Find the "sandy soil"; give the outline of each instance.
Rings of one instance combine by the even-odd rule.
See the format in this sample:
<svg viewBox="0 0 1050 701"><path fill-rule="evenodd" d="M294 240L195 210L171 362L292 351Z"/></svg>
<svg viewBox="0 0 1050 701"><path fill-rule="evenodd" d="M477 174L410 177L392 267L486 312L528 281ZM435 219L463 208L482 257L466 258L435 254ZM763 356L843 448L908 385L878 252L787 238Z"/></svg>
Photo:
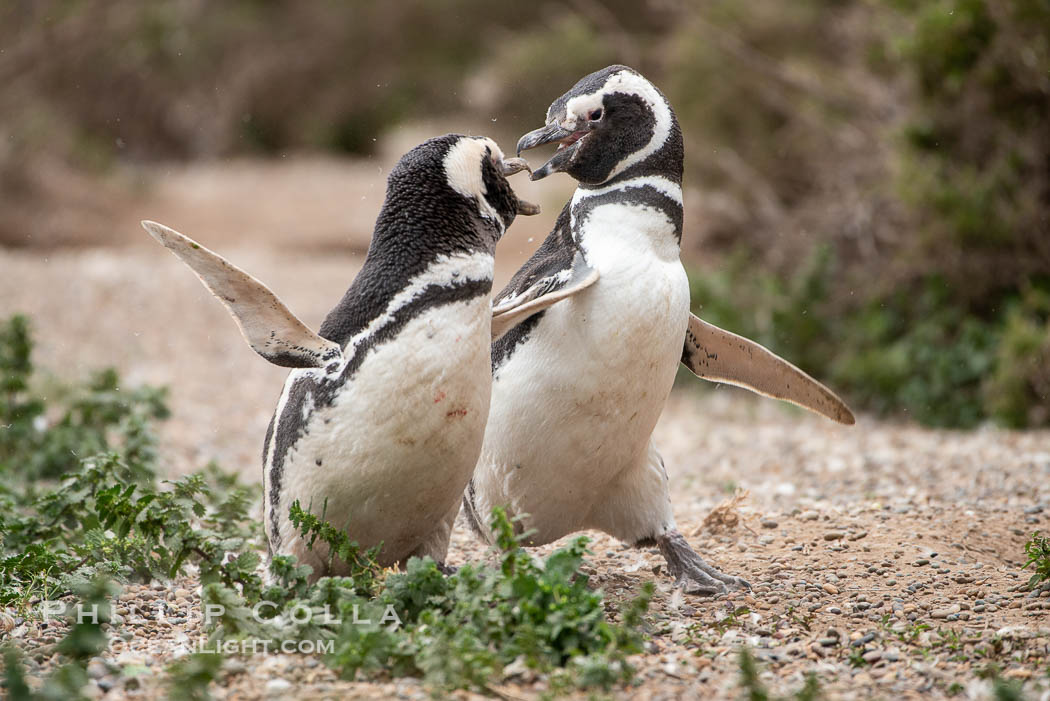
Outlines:
<svg viewBox="0 0 1050 701"><path fill-rule="evenodd" d="M1022 592L1023 544L1031 530L1046 529L1050 511L1050 432L1010 432L987 428L968 433L928 430L862 416L852 429L727 388L701 393L686 386L672 397L656 434L666 460L679 527L712 564L750 580L753 591L713 600L676 595L655 551L632 550L600 534L592 534L594 580L617 602L627 598L646 580L657 583L649 651L638 658L638 687L614 694L626 698L728 698L738 696L737 650L743 642L754 648L769 687L784 693L801 687L804 673L817 673L831 698L982 698L989 686L976 675L991 660L1009 677L1026 681L1035 699L1047 688L1050 650L1050 591ZM0 315L23 311L34 319L38 366L61 376L75 377L103 364L117 365L128 382L168 385L174 414L163 430L165 468L176 475L214 460L257 481L262 436L285 372L262 361L244 344L231 320L188 270L136 229L138 218L155 218L193 235L265 281L314 328L359 267L384 177L375 165L306 160L274 165L241 164L156 171L113 226L122 233L94 247L0 249ZM96 696L153 698L164 662L186 651L200 629L193 616L161 622L131 605L159 601L193 610L195 581L126 589L123 614L133 642L154 641L150 651L115 651L112 660L136 670L121 678L99 663L92 669ZM370 684L343 682L311 656L258 655L231 663L217 696L233 699L292 695L296 698L424 698L425 693L414 680ZM520 192L546 206L541 221L513 228L503 248L502 279L537 245L565 193L564 183L533 191L526 183ZM6 632L44 661L55 634L30 623ZM485 557L462 524L453 535L452 564ZM513 698L535 698L544 681L510 675L498 690ZM738 522L704 525L705 518L737 489L748 492L729 512Z"/></svg>

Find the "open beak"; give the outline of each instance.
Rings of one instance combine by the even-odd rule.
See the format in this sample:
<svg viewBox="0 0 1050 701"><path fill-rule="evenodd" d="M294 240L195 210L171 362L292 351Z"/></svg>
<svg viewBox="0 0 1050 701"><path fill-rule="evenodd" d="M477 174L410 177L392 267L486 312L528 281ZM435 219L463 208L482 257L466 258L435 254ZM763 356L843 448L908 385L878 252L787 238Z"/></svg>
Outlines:
<svg viewBox="0 0 1050 701"><path fill-rule="evenodd" d="M546 126L530 132L520 138L517 144L517 153L520 157L521 152L556 141L560 141L567 138L572 135L572 132L560 126L557 122L552 122Z"/></svg>
<svg viewBox="0 0 1050 701"><path fill-rule="evenodd" d="M578 147L580 139L587 134L586 130L573 132L563 127L555 121L546 126L528 133L520 138L517 145L517 153L553 142L560 142L559 149L551 159L537 170L531 172L531 181L539 180L554 172L562 171L568 164Z"/></svg>
<svg viewBox="0 0 1050 701"><path fill-rule="evenodd" d="M527 170L531 175L532 169L524 158L505 158L502 163L502 171L505 176L509 176L522 171ZM518 198L517 214L524 215L535 215L541 212L540 206Z"/></svg>

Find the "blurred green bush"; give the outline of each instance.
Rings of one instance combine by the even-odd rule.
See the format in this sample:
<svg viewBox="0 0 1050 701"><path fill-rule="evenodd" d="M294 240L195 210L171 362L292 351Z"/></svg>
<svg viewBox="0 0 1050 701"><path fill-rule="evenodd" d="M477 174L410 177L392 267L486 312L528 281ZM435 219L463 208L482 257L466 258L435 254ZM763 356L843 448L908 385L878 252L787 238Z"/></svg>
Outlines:
<svg viewBox="0 0 1050 701"><path fill-rule="evenodd" d="M806 98L783 104L777 97L749 101L753 114L731 121L745 97L737 94L716 105L702 99L703 124L745 150L740 158L769 175L786 154L789 171L767 180L781 221L823 232L808 248L798 235L789 247L769 237L738 231L729 243L741 250L716 272L696 272L693 293L706 318L753 335L846 392L857 404L881 413L902 413L934 426L970 427L989 418L1016 428L1050 423L1050 4L1036 0L895 0L879 3L805 1L765 17L728 3L723 21L756 51L766 41L765 56L782 68L806 62L812 76L856 75L856 86L877 78L882 84L859 92L849 89L827 93L831 79L810 95L823 115L806 125ZM893 150L871 149L868 157L883 160L873 172L849 166L866 150L834 139L834 130L845 121L876 137ZM878 222L849 222L849 210L861 199L885 204L884 221L898 232L881 231ZM791 23L807 9L821 11L822 23ZM825 204L823 226L805 202ZM856 178L845 190L821 179ZM854 36L853 50L834 47L843 36ZM745 81L735 80L719 90L741 91ZM713 58L694 58L701 66L713 70ZM824 149L818 144L822 129L829 132ZM846 28L818 36L827 26ZM784 33L770 28L784 21Z"/></svg>
<svg viewBox="0 0 1050 701"><path fill-rule="evenodd" d="M882 413L905 414L932 425L966 427L991 419L1011 426L1050 425L1050 5L1044 0L712 0L701 4L678 0L491 4L475 0L297 3L290 0L233 0L227 3L42 0L0 4L0 196L31 202L33 163L58 160L71 167L104 171L115 163L308 149L365 154L385 131L404 121L483 115L508 136L536 126L550 100L587 72L616 61L636 66L661 86L675 106L687 138L687 258L692 267L695 302L707 319L755 337L844 392L859 406Z"/></svg>

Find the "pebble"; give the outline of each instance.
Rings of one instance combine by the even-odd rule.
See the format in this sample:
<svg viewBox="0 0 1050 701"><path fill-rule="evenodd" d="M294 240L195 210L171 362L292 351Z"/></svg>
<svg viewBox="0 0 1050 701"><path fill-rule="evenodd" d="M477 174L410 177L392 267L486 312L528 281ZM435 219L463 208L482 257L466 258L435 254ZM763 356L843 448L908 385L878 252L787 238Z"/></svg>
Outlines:
<svg viewBox="0 0 1050 701"><path fill-rule="evenodd" d="M804 521L815 521L819 519L819 513L812 510L808 510L800 514L799 518Z"/></svg>
<svg viewBox="0 0 1050 701"><path fill-rule="evenodd" d="M831 595L836 595L840 592L835 586L829 583L822 584L822 589L827 593Z"/></svg>
<svg viewBox="0 0 1050 701"><path fill-rule="evenodd" d="M931 612L930 616L935 619L947 619L951 616L959 613L961 609L959 605L956 604L948 608L936 609Z"/></svg>
<svg viewBox="0 0 1050 701"><path fill-rule="evenodd" d="M870 632L857 639L852 641L851 644L852 647L862 647L875 639L876 635L874 632Z"/></svg>
<svg viewBox="0 0 1050 701"><path fill-rule="evenodd" d="M773 529L778 528L779 524L776 520L769 518L763 518L760 522L761 527L769 529Z"/></svg>
<svg viewBox="0 0 1050 701"><path fill-rule="evenodd" d="M277 693L286 692L293 688L293 684L285 679L279 678L269 680L266 684L266 691L270 693Z"/></svg>
<svg viewBox="0 0 1050 701"><path fill-rule="evenodd" d="M86 671L89 678L97 680L101 679L107 675L108 671L107 667L101 660L93 659L87 665Z"/></svg>
<svg viewBox="0 0 1050 701"><path fill-rule="evenodd" d="M825 533L823 537L825 541L834 541L839 540L845 537L847 535L843 532L839 531L830 531Z"/></svg>
<svg viewBox="0 0 1050 701"><path fill-rule="evenodd" d="M880 650L873 650L863 655L863 660L869 664L873 664L877 662L883 658L883 652Z"/></svg>

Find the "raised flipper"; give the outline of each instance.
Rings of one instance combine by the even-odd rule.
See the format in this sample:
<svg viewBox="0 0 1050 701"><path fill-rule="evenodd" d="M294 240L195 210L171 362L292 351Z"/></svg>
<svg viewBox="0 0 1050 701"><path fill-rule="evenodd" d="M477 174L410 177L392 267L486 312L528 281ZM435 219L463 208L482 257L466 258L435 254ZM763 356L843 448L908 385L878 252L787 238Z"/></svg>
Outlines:
<svg viewBox="0 0 1050 701"><path fill-rule="evenodd" d="M598 270L588 267L581 253L577 252L570 267L540 279L521 292L498 300L493 304L492 333L492 340L495 341L512 328L534 314L594 284L599 278Z"/></svg>
<svg viewBox="0 0 1050 701"><path fill-rule="evenodd" d="M829 389L792 364L757 343L707 323L691 313L684 347L682 361L694 374L703 379L742 387L762 395L787 401L825 416L840 423L851 425L855 423L855 418L846 404Z"/></svg>
<svg viewBox="0 0 1050 701"><path fill-rule="evenodd" d="M218 255L189 238L167 227L152 221L143 221L142 225L151 236L171 251L194 271L205 285L230 311L248 344L261 356L275 365L296 368L325 367L341 359L342 351L338 344L320 337L299 320L264 284Z"/></svg>

